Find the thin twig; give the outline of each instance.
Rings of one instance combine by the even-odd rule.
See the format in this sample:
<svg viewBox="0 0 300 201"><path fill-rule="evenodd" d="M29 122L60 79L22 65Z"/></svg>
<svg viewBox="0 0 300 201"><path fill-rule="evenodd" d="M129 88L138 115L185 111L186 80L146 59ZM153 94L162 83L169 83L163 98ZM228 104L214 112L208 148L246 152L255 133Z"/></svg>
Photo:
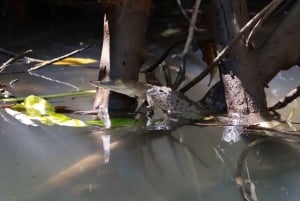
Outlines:
<svg viewBox="0 0 300 201"><path fill-rule="evenodd" d="M177 89L184 79L186 70L185 71L186 65L185 67L186 61L186 56L190 48L192 40L193 40L194 32L194 28L196 24L197 20L198 12L200 7L201 1L202 0L197 0L194 5L194 9L192 17L190 22L188 35L186 41L184 48L180 56L180 69L178 73L174 83L172 87L173 89Z"/></svg>
<svg viewBox="0 0 300 201"><path fill-rule="evenodd" d="M181 12L185 18L189 21L190 21L189 17L182 6L181 0L176 0L178 6Z"/></svg>
<svg viewBox="0 0 300 201"><path fill-rule="evenodd" d="M188 15L187 14L187 13L183 7L182 6L181 0L176 0L178 6L181 12L191 25L191 21ZM195 24L193 27L194 30L199 32L200 31L201 31ZM195 12L194 9L191 9L191 12L195 13L193 12ZM197 11L198 13L200 12L198 11Z"/></svg>
<svg viewBox="0 0 300 201"><path fill-rule="evenodd" d="M245 43L248 48L249 44L249 43L252 37L257 31L260 27L261 25L273 12L284 0L276 0L276 2L272 5L273 6L269 8L268 11L266 11L262 17L255 25L249 34L247 38Z"/></svg>
<svg viewBox="0 0 300 201"><path fill-rule="evenodd" d="M74 55L87 49L93 46L94 45L88 45L86 46L85 46L81 48L71 52L59 57L49 60L42 62L29 69L28 68L28 72L32 71L37 70L46 66L50 65L54 63L62 60L69 57Z"/></svg>
<svg viewBox="0 0 300 201"><path fill-rule="evenodd" d="M178 46L185 42L185 40L181 40L177 42L176 42L166 49L166 50L155 63L145 68L145 70L141 70L140 73L148 73L154 71L159 65L160 64L164 61L173 49Z"/></svg>
<svg viewBox="0 0 300 201"><path fill-rule="evenodd" d="M198 0L195 2L193 14L190 22L188 36L186 41L185 46L182 52L181 57L183 57L187 54L194 35L194 27L197 21L198 12L200 7L201 1L202 0Z"/></svg>
<svg viewBox="0 0 300 201"><path fill-rule="evenodd" d="M16 57L18 54L15 53L4 49L0 48L0 54L1 54L11 57ZM30 57L24 56L26 57L22 57L25 59L25 63L38 62L44 62L44 60L42 60Z"/></svg>
<svg viewBox="0 0 300 201"><path fill-rule="evenodd" d="M172 87L172 89L176 90L179 86L184 80L186 72L186 55L187 54L183 55L180 59L179 71L177 75L174 83Z"/></svg>
<svg viewBox="0 0 300 201"><path fill-rule="evenodd" d="M276 110L284 108L284 107L300 96L300 84L298 87L289 92L286 96L279 100L276 104L269 108L269 110Z"/></svg>
<svg viewBox="0 0 300 201"><path fill-rule="evenodd" d="M16 55L12 58L9 59L0 66L0 73L4 71L6 67L15 62L26 55L32 52L32 50L28 50L26 51Z"/></svg>
<svg viewBox="0 0 300 201"><path fill-rule="evenodd" d="M251 29L264 15L269 9L273 7L273 6L277 1L278 0L274 0L266 6L259 12L250 20L249 20L247 24L243 26L239 32L232 40L217 56L209 66L205 69L197 76L192 80L180 89L180 92L184 93L185 92L191 88L204 78L213 68L214 67L219 64L220 61L232 50L235 45L244 34L251 30Z"/></svg>

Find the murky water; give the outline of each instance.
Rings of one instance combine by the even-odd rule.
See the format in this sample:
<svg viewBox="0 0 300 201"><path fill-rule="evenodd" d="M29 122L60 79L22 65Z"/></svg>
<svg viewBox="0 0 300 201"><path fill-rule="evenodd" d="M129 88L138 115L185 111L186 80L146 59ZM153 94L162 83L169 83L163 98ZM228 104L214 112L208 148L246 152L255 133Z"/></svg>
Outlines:
<svg viewBox="0 0 300 201"><path fill-rule="evenodd" d="M224 200L240 201L242 198L234 181L237 161L242 151L249 142L242 138L239 142L231 143L223 141L224 128L184 126L174 131L140 131L134 128L121 128L109 130L102 130L95 128L71 128L56 126L42 126L35 128L22 125L9 116L1 109L0 114L0 200L11 201L83 201L93 201L97 200L116 201L216 201ZM265 200L280 201L284 200L295 201L300 199L300 171L299 148L295 145L291 145L275 142L268 142L260 145L250 152L246 162L246 171L244 176L254 182L259 200ZM50 66L37 72L40 75L67 83L60 83L24 73L11 74L7 72L20 72L25 70L16 65L0 76L1 83L7 83L14 79L20 80L8 89L17 96L26 96L30 94L40 95L54 93L66 92L76 90L71 85L77 86L81 89L93 89L87 82L97 79L97 69L85 67L56 67ZM268 101L271 105L293 88L299 85L300 72L299 68L294 68L289 71L283 72L273 80L268 91ZM80 110L90 110L93 102L93 96L85 97L58 99L50 100L56 105L63 105ZM284 110L280 111L286 118L291 109L296 109L293 121L300 121L299 102L295 101ZM98 47L80 55L92 57L98 59ZM85 120L93 118L89 116L75 116ZM103 144L103 137L110 142L109 146ZM50 47L47 52L53 52L54 47ZM195 89L205 88L205 84ZM190 91L187 95L196 94Z"/></svg>
<svg viewBox="0 0 300 201"><path fill-rule="evenodd" d="M11 201L40 200L48 201L53 200L61 201L78 200L110 200L115 201L150 200L182 201L209 200L242 200L234 180L237 160L245 145L249 142L242 140L236 143L229 143L222 140L224 129L215 127L199 127L185 126L173 131L158 131L144 132L138 131L133 128L121 128L108 131L91 128L71 128L55 126L42 126L35 128L22 125L6 114L1 109L0 150L0 190L1 200ZM300 193L300 173L299 148L280 143L270 142L259 146L250 153L246 164L249 178L254 182L259 200L298 200ZM37 95L70 91L74 90L72 87L23 73L17 74L6 74L0 75L2 84L16 78L20 80L10 91L21 96L31 94ZM61 80L65 80L81 89L92 89L87 82L91 79L96 79L96 69L89 68L55 67L51 70L49 66L46 70L41 70L39 74ZM75 99L70 98L53 100L54 104L71 106L73 108L85 110L91 109L93 97L80 97ZM105 135L110 135L110 148L108 153L104 151L103 139ZM271 88L271 94L280 89L280 97L288 87ZM290 75L300 72L293 69ZM278 85L276 78L272 86ZM91 117L78 116L89 120ZM296 101L292 107L298 106ZM295 112L298 119L299 112Z"/></svg>

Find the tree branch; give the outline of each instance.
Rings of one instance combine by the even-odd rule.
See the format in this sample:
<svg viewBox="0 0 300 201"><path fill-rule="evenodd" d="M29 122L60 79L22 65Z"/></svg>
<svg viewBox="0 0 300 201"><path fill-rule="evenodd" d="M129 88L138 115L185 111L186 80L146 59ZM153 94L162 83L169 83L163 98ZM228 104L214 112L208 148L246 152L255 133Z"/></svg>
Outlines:
<svg viewBox="0 0 300 201"><path fill-rule="evenodd" d="M32 50L28 50L26 51L16 55L12 58L9 59L0 66L0 73L4 71L6 67L15 62L21 58L22 58L26 55L32 52Z"/></svg>
<svg viewBox="0 0 300 201"><path fill-rule="evenodd" d="M276 104L269 108L269 110L276 110L284 108L284 107L300 96L300 84L298 87L289 92L286 96L279 100L280 101L276 103Z"/></svg>
<svg viewBox="0 0 300 201"><path fill-rule="evenodd" d="M81 48L71 52L59 57L57 57L53 59L42 62L29 69L28 68L28 72L32 71L37 70L46 66L50 65L54 63L62 60L69 57L74 55L87 49L93 46L94 45L89 45L85 46Z"/></svg>
<svg viewBox="0 0 300 201"><path fill-rule="evenodd" d="M284 19L280 25L272 34L268 41L258 50L259 62L260 66L259 70L263 80L267 83L281 70L288 69L294 65L300 62L300 56L299 52L300 46L299 40L300 26L300 1L296 1L293 6L288 12Z"/></svg>
<svg viewBox="0 0 300 201"><path fill-rule="evenodd" d="M184 93L185 92L195 85L200 81L212 70L214 66L218 65L221 60L230 52L239 40L245 33L249 32L252 28L264 15L269 9L273 7L273 6L277 1L278 0L274 0L265 7L250 20L247 24L243 26L239 32L226 47L222 50L208 67L202 71L200 75L196 76L195 78L180 89L180 92Z"/></svg>

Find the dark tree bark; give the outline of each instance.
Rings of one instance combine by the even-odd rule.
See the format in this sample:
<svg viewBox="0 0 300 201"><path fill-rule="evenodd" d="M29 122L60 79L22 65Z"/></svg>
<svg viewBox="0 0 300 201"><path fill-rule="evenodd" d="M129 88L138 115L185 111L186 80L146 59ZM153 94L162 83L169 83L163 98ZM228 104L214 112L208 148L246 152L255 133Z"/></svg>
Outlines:
<svg viewBox="0 0 300 201"><path fill-rule="evenodd" d="M294 64L299 63L299 51L294 51L300 48L300 44L298 41L300 30L300 18L299 1L297 1L284 19L272 34L259 49L255 49L247 47L241 38L227 58L223 62L222 68L220 68L221 78L224 85L226 103L229 116L235 113L245 117L246 123L253 123L260 120L263 117L267 117L268 112L266 98L264 88L266 85L280 70L289 68ZM249 19L248 15L247 2L244 0L212 0L213 12L215 39L218 44L223 48L230 43L233 37L237 35L241 28Z"/></svg>
<svg viewBox="0 0 300 201"><path fill-rule="evenodd" d="M109 78L105 79L114 79L119 78L137 80L139 71L144 59L144 52L146 36L147 22L152 0L103 0L101 2L103 10L107 17L108 21L110 35L109 54L110 54L109 69L107 64L105 69L109 72ZM119 111L133 111L136 106L136 100L126 96L112 93L110 97L110 109ZM102 108L101 104L106 101L105 93L101 93L97 93L94 105L95 108ZM100 68L104 68L103 67L100 63ZM99 76L100 80L101 76Z"/></svg>
<svg viewBox="0 0 300 201"><path fill-rule="evenodd" d="M219 69L225 92L225 100L229 116L237 112L245 121L244 123L252 124L269 115L264 89L270 80L281 70L290 68L293 65L300 63L300 58L299 54L300 44L298 41L300 33L300 1L294 0L285 0L275 12L281 14L281 18L269 33L269 36L264 38L258 46L257 41L251 39L251 46L245 44L245 37L240 39L226 58L219 67ZM151 4L150 0L124 0L104 0L102 5L107 16L110 29L110 68L105 68L110 71L110 79L120 78L137 80L138 76L138 72L142 62L145 40L147 20ZM210 0L212 11L211 19L213 26L215 43L222 48L226 47L239 33L241 29L249 20L249 12L246 0ZM129 100L122 96L117 104L112 101L114 105L120 105L125 102L124 106L132 105ZM97 100L105 99L104 93L98 93L95 103L96 108L102 105ZM268 19L274 19L273 12L262 26L267 26ZM253 36L259 36L259 31ZM281 8L289 8L286 10ZM117 108L119 112L121 108Z"/></svg>

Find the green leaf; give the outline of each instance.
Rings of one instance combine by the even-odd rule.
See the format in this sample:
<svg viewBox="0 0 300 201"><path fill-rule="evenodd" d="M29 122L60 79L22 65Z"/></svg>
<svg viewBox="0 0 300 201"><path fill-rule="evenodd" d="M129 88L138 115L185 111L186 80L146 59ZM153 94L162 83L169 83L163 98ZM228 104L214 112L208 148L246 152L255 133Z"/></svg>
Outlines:
<svg viewBox="0 0 300 201"><path fill-rule="evenodd" d="M135 119L125 118L113 118L109 119L111 120L111 126L112 128L125 127L132 127L134 126L136 122ZM86 121L87 124L91 125L102 126L100 127L104 126L104 123L102 121L98 120L93 120L89 121Z"/></svg>
<svg viewBox="0 0 300 201"><path fill-rule="evenodd" d="M30 95L20 104L16 104L13 108L13 109L18 110L25 110L27 115L32 119L38 120L39 121L43 124L50 125L56 125L54 124L65 126L79 127L88 126L82 121L77 119L73 119L63 114L57 113L55 111L54 106L44 99L40 97L32 95Z"/></svg>
<svg viewBox="0 0 300 201"><path fill-rule="evenodd" d="M15 110L19 111L24 110L25 110L24 102L20 103L19 103L12 106L12 109Z"/></svg>
<svg viewBox="0 0 300 201"><path fill-rule="evenodd" d="M49 102L44 99L37 96L31 95L24 100L24 106L26 110L26 113L30 116L36 116L45 115L49 115L49 113L53 113L54 112L54 108Z"/></svg>

